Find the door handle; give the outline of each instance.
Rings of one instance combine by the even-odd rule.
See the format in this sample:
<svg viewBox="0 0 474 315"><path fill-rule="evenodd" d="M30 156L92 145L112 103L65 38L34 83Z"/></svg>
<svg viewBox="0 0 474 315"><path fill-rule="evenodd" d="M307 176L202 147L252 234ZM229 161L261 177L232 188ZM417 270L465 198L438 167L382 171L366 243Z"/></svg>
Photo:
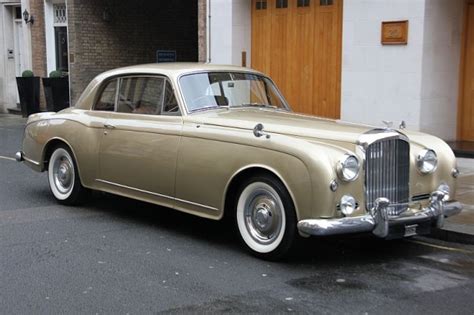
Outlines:
<svg viewBox="0 0 474 315"><path fill-rule="evenodd" d="M113 129L116 127L114 125L105 123L104 126L105 128L109 129Z"/></svg>

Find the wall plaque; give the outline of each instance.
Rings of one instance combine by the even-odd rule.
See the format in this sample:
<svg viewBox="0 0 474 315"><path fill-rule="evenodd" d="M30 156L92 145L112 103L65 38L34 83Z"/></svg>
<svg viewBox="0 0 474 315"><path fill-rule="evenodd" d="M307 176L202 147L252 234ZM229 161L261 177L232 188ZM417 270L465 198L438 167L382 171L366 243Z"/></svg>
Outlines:
<svg viewBox="0 0 474 315"><path fill-rule="evenodd" d="M408 19L403 21L388 21L382 22L381 39L381 43L384 45L407 45L408 41Z"/></svg>

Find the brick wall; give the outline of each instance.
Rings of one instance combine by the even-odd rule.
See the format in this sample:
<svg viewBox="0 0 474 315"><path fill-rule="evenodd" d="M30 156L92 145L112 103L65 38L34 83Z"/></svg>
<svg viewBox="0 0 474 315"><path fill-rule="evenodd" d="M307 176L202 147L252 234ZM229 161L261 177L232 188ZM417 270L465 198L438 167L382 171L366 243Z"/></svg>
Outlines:
<svg viewBox="0 0 474 315"><path fill-rule="evenodd" d="M36 76L43 77L47 76L46 55L46 46L44 16L44 0L30 0L30 14L35 17L34 23L31 27L32 62L32 70ZM40 93L40 106L43 110L45 107L45 103L44 92L41 84L40 83L41 88Z"/></svg>
<svg viewBox="0 0 474 315"><path fill-rule="evenodd" d="M176 50L178 61L198 61L199 57L198 30L198 0L153 1L141 0L104 1L90 0L67 0L69 37L71 96L73 105L83 90L94 76L104 71L118 67L143 63L152 63L156 61L156 50L161 49Z"/></svg>

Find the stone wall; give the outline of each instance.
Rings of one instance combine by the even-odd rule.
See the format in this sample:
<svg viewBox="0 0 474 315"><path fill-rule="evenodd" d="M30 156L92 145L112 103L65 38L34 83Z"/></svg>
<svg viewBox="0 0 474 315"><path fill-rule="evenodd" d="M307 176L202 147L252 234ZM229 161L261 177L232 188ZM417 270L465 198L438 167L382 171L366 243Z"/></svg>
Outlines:
<svg viewBox="0 0 474 315"><path fill-rule="evenodd" d="M200 50L198 31L198 0L153 1L141 0L100 0L67 0L68 15L71 93L72 105L76 101L90 80L96 75L104 71L118 67L136 64L156 62L156 49L176 50L178 61L198 61L200 54L206 54Z"/></svg>

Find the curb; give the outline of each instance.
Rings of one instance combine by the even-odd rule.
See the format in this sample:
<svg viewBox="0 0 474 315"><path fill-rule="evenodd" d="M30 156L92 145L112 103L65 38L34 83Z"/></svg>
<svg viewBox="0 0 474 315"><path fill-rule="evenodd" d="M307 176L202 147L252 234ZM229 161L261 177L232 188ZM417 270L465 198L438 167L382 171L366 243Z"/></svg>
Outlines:
<svg viewBox="0 0 474 315"><path fill-rule="evenodd" d="M445 241L460 243L474 245L474 235L465 233L448 230L433 228L430 234L424 236L437 239Z"/></svg>

